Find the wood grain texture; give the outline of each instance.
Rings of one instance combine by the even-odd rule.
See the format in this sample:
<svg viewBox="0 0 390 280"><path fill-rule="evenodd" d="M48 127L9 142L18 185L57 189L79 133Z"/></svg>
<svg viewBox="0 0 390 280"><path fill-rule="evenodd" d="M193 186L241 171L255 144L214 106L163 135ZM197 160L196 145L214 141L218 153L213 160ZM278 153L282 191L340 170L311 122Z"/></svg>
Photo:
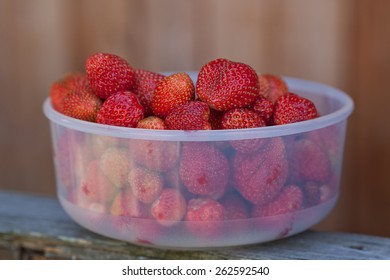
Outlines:
<svg viewBox="0 0 390 280"><path fill-rule="evenodd" d="M1 0L0 5L0 156L0 188L19 190L51 195L55 194L49 125L42 113L41 106L53 81L69 71L83 71L86 56L98 51L112 52L123 56L135 67L157 71L198 69L208 61L217 57L224 57L248 63L260 72L269 72L298 77L326 83L346 91L355 101L355 111L349 121L340 199L334 211L317 228L323 230L334 230L366 233L390 236L390 177L388 173L390 166L390 130L387 105L390 101L387 84L390 73L390 3L385 0L331 0L327 1L299 0L244 0L240 1L232 0L127 0L99 1L89 0Z"/></svg>
<svg viewBox="0 0 390 280"><path fill-rule="evenodd" d="M390 259L390 238L385 238L354 234L317 232L309 231L281 240L262 244L210 250L179 251L142 247L103 237L88 231L75 224L63 211L58 202L53 198L20 194L9 192L0 192L0 252L0 257L7 258L82 259L231 259Z"/></svg>

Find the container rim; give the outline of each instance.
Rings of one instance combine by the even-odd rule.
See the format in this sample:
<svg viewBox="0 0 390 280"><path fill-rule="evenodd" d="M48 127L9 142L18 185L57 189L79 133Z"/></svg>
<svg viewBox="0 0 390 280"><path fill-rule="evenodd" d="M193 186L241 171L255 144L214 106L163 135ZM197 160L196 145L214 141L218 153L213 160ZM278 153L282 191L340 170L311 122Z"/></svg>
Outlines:
<svg viewBox="0 0 390 280"><path fill-rule="evenodd" d="M46 117L53 123L69 128L83 132L112 137L164 141L216 141L239 140L284 136L311 131L333 125L347 119L354 109L354 104L352 99L344 92L338 89L328 85L303 79L288 77L282 77L294 93L294 91L316 92L321 91L321 95L326 96L339 102L341 106L338 110L315 119L289 124L278 126L269 126L257 128L217 130L198 130L194 131L172 130L158 130L122 127L101 124L89 122L72 118L55 111L48 96L43 103L43 110ZM198 72L189 71L186 72L193 75Z"/></svg>

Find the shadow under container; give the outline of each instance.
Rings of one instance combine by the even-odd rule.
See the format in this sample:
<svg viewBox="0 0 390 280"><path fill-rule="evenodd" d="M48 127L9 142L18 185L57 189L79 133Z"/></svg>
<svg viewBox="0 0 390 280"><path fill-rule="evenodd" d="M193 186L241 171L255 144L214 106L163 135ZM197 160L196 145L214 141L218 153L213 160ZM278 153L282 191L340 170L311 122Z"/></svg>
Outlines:
<svg viewBox="0 0 390 280"><path fill-rule="evenodd" d="M313 100L321 116L316 119L287 125L235 130L191 131L161 131L110 126L82 121L62 115L53 109L48 98L44 104L44 111L51 124L57 192L60 203L70 217L80 225L98 234L137 244L162 248L176 248L189 249L230 246L258 243L282 238L304 231L322 220L333 208L338 199L347 121L353 109L353 102L344 92L329 86L305 80L285 77L290 91ZM189 74L196 80L196 73Z"/></svg>

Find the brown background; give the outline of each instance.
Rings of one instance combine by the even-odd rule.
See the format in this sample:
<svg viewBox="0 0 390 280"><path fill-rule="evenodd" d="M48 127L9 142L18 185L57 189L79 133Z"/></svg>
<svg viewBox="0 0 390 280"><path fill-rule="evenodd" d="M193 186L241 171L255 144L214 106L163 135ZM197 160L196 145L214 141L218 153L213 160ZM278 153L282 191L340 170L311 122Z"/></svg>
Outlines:
<svg viewBox="0 0 390 280"><path fill-rule="evenodd" d="M95 0L0 0L0 188L51 195L55 195L54 176L51 155L51 142L48 122L43 115L41 107L52 81L69 71L82 70L87 56L98 51L115 53L125 58L135 67L156 71L198 69L209 60L220 57L248 63L260 72L270 72L308 79L329 84L345 91L354 99L356 108L349 121L341 196L337 206L329 217L317 227L324 230L347 231L390 236L390 89L390 1L384 0L194 0L117 0L113 1Z"/></svg>

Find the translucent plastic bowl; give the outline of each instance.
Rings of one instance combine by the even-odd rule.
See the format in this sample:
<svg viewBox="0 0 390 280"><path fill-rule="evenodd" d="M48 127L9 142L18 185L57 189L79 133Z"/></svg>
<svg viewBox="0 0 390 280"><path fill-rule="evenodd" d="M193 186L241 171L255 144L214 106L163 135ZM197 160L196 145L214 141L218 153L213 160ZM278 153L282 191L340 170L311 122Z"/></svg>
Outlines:
<svg viewBox="0 0 390 280"><path fill-rule="evenodd" d="M44 103L44 113L50 119L54 154L57 190L60 203L71 218L85 228L105 236L138 244L160 247L189 249L240 245L264 242L286 237L303 231L322 220L333 208L338 198L347 120L353 109L353 101L342 91L329 86L304 80L285 77L291 91L310 99L316 104L321 116L316 119L287 125L237 130L193 131L162 131L115 127L82 121L65 116L55 111L48 98ZM161 193L168 191L176 195L172 200L182 202L173 207L167 203L158 214L152 215L152 209ZM186 213L189 204L194 215L190 217ZM154 188L154 193L145 191L151 184ZM202 207L210 203L215 206L208 209ZM196 72L191 72L192 79L196 80ZM223 212L223 218L218 211Z"/></svg>

